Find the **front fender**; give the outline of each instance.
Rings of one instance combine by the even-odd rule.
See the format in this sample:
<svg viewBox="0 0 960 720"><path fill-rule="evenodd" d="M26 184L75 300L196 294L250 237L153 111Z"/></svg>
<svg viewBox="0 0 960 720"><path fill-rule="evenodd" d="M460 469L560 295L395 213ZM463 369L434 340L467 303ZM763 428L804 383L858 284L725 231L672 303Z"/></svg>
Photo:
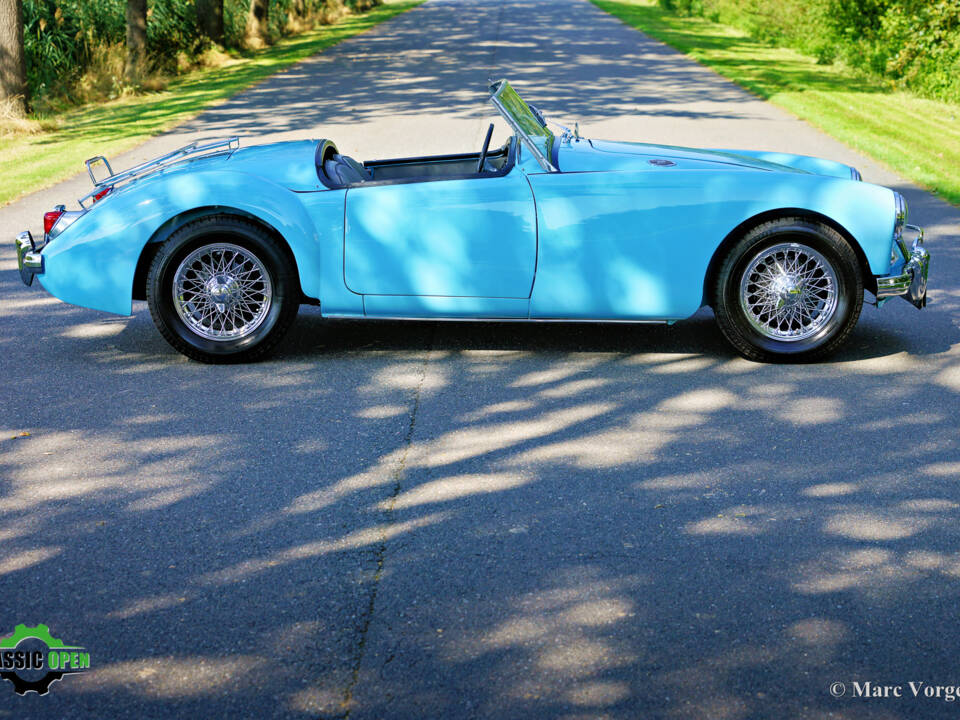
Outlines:
<svg viewBox="0 0 960 720"><path fill-rule="evenodd" d="M61 300L76 305L123 315L131 315L134 277L141 252L158 230L172 218L199 207L212 207L238 210L257 218L274 228L287 241L300 269L301 287L306 296L319 298L320 245L314 225L296 193L255 175L224 170L197 171L193 170L152 176L99 202L44 249L44 273L38 277L45 289Z"/></svg>
<svg viewBox="0 0 960 720"><path fill-rule="evenodd" d="M703 303L705 278L712 259L726 236L752 218L789 208L807 210L832 219L859 245L874 275L889 270L895 211L893 190L853 180L799 173L781 173L752 170L666 170L662 172L602 172L531 174L538 215L538 265L531 303L531 316L558 318L587 317L617 319L679 319L691 316Z"/></svg>

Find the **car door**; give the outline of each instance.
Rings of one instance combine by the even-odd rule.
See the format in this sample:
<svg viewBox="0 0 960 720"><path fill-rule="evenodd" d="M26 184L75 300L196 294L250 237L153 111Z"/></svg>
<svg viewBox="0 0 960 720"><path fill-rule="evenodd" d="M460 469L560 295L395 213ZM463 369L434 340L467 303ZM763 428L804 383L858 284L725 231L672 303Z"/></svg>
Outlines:
<svg viewBox="0 0 960 720"><path fill-rule="evenodd" d="M344 259L344 282L351 291L364 295L365 314L396 315L430 315L525 316L534 279L537 256L536 215L532 191L523 173L515 169L502 176L482 176L414 182L371 183L349 187L345 201ZM432 298L428 302L409 298Z"/></svg>

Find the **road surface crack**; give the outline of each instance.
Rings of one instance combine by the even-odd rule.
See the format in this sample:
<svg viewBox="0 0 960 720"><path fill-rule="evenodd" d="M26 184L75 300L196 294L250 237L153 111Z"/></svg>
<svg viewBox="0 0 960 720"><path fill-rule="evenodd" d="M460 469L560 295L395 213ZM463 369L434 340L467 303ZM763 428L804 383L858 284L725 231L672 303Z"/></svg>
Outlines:
<svg viewBox="0 0 960 720"><path fill-rule="evenodd" d="M368 633L374 614L379 587L384 567L387 545L386 527L392 522L396 500L401 490L402 482L406 472L406 464L414 435L421 399L421 395L431 354L433 350L435 331L432 328L426 355L422 363L410 413L408 426L402 445L402 453L392 475L393 482L384 513L385 517L375 554L376 568L368 603L360 629L360 636L357 647L357 654L351 674L350 680L345 690L342 706L345 711L344 720L349 720L353 707L353 697L355 688L358 682L363 659L365 655Z"/></svg>

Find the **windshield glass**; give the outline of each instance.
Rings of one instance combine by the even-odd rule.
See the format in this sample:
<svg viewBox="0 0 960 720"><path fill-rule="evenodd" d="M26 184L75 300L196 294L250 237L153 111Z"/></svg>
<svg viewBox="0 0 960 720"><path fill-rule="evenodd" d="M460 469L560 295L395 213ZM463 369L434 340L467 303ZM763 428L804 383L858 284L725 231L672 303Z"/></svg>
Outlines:
<svg viewBox="0 0 960 720"><path fill-rule="evenodd" d="M491 84L491 100L520 139L528 148L545 171L557 171L549 160L555 140L554 136L547 128L541 116L537 116L505 79Z"/></svg>

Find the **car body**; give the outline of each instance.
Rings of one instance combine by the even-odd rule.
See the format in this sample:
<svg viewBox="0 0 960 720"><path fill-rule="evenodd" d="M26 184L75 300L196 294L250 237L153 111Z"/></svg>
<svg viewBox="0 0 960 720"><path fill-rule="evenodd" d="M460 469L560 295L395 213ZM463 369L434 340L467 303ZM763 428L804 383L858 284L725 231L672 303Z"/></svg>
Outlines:
<svg viewBox="0 0 960 720"><path fill-rule="evenodd" d="M490 132L482 153L357 162L342 156L330 140L304 140L241 148L237 139L190 146L130 170L95 179L96 158L86 163L95 187L76 211L54 210L41 242L24 233L16 238L21 274L65 302L117 314L131 314L133 299L172 297L183 327L165 328L188 345L178 348L201 360L245 359L256 355L240 335L253 321L246 313L226 322L221 346L208 318L239 304L237 274L215 273L229 244L235 266L258 252L218 230L220 255L176 271L165 288L149 273L166 246L189 226L210 217L241 219L279 247L293 284L282 301L317 304L325 318L361 318L672 322L688 318L704 305L716 306L716 281L737 242L763 224L794 219L775 256L750 266L754 281L778 286L759 299L774 309L748 311L774 329L750 357L763 360L820 355L836 338L802 336L804 314L826 313L831 283L835 291L846 282L836 271L843 262L813 241L811 254L789 255L804 226L848 246L857 266L846 279L860 297L849 299L854 324L866 289L881 303L898 295L923 308L929 259L920 229L906 225L906 205L898 192L862 181L855 168L828 160L773 152L710 150L584 139L576 132L551 133L541 114L503 81L491 84L491 98L515 134L501 148L489 150ZM262 279L245 302L249 308L279 302L272 263L264 261L251 273ZM798 333L769 319L785 308L800 317ZM810 297L802 272L818 277L824 291ZM773 277L787 260L813 264ZM192 342L191 327L202 334L202 347Z"/></svg>

